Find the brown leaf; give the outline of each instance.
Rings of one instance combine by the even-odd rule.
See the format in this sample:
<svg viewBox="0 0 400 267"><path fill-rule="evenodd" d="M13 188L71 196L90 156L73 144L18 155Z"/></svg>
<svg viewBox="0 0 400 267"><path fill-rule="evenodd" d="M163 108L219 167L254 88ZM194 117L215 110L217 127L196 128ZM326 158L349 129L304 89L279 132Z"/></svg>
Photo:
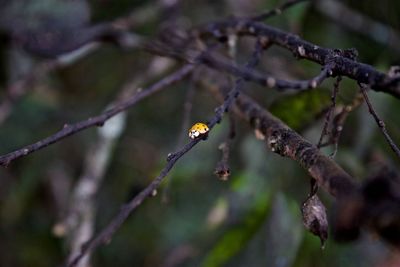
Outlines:
<svg viewBox="0 0 400 267"><path fill-rule="evenodd" d="M324 244L328 237L328 223L325 206L322 203L316 194L315 194L307 198L307 199L303 204L301 209L303 218L303 223L307 230L308 230L312 233L320 238L322 248L324 248Z"/></svg>

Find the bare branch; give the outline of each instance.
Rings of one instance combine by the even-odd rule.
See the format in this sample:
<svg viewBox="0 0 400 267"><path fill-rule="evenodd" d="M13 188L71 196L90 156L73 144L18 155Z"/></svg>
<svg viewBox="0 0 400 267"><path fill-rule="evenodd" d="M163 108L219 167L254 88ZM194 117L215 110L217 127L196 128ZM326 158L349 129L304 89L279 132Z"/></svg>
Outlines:
<svg viewBox="0 0 400 267"><path fill-rule="evenodd" d="M84 172L77 182L74 188L68 213L63 223L67 231L66 233L70 240L69 245L71 251L69 257L71 259L75 257L80 251L81 244L89 239L93 234L95 223L95 218L96 210L95 199L98 189L101 185L106 170L112 155L113 148L115 143L121 135L125 127L126 119L126 113L122 112L112 118L104 127L99 129L98 134L98 138L86 154L86 162ZM78 266L85 267L89 265L90 258L90 254L87 254Z"/></svg>
<svg viewBox="0 0 400 267"><path fill-rule="evenodd" d="M364 99L361 93L360 93L355 96L353 100L350 104L340 107L340 111L333 117L330 132L329 140L324 143L321 143L321 147L322 147L334 144L334 151L329 155L333 158L336 155L338 148L339 141L341 134L343 130L344 124L349 114L355 109L361 105Z"/></svg>
<svg viewBox="0 0 400 267"><path fill-rule="evenodd" d="M395 52L400 53L400 32L396 29L372 19L368 16L366 16L359 12L350 8L343 3L345 2L330 0L323 1L315 1L315 6L318 11L337 23L354 32L363 34L365 36L385 46L387 46Z"/></svg>
<svg viewBox="0 0 400 267"><path fill-rule="evenodd" d="M82 246L82 248L80 252L72 261L67 264L70 267L76 266L83 257L88 253L92 251L100 245L106 243L110 241L113 235L120 227L125 221L132 212L139 206L140 206L145 199L153 194L154 190L156 190L162 181L168 174L177 161L185 154L192 149L195 145L201 141L201 139L196 139L185 145L182 149L168 157L168 161L166 165L162 170L160 174L142 191L130 201L122 207L120 211L108 225L96 236L90 241L86 244Z"/></svg>
<svg viewBox="0 0 400 267"><path fill-rule="evenodd" d="M223 21L209 24L199 27L194 30L194 34L203 38L210 36L220 39L222 36L226 36L233 31L239 35L244 35L255 36L259 38L264 38L273 44L280 46L292 52L296 57L306 59L322 65L332 64L333 75L340 75L345 76L362 83L369 84L372 89L388 93L400 99L400 77L392 77L377 70L369 65L358 62L353 57L344 51L326 48L313 44L302 39L298 36L261 23L243 19L230 19ZM246 73L245 78L268 86L268 84L263 77ZM224 70L237 75L243 74L234 69L227 70L229 66L224 66ZM298 88L292 84L282 84L289 88Z"/></svg>
<svg viewBox="0 0 400 267"><path fill-rule="evenodd" d="M329 108L327 113L326 113L324 125L320 138L317 145L318 148L321 148L324 137L328 134L328 130L329 124L331 121L331 117L334 111L336 104L336 98L339 90L339 86L342 79L341 76L338 76L334 84L334 88L332 93L331 100L332 102L330 108Z"/></svg>
<svg viewBox="0 0 400 267"><path fill-rule="evenodd" d="M329 63L325 65L319 74L310 80L290 81L279 79L266 74L262 74L256 71L247 69L245 67L241 67L231 63L228 61L216 56L209 53L203 53L203 55L199 57L199 62L218 70L225 71L231 74L244 79L255 82L261 85L280 90L286 90L291 89L300 90L304 90L312 88L315 88L323 82L327 78L332 74L333 64Z"/></svg>
<svg viewBox="0 0 400 267"><path fill-rule="evenodd" d="M285 2L279 6L274 9L249 18L250 20L259 21L265 20L271 17L276 15L280 15L283 11L302 2L309 1L307 0L290 0L286 2Z"/></svg>
<svg viewBox="0 0 400 267"><path fill-rule="evenodd" d="M333 118L331 132L331 140L329 140L329 144L333 144L334 145L334 149L331 155L331 157L335 157L336 153L338 149L340 136L341 135L343 130L343 126L346 121L346 120L350 113L351 112L356 108L360 106L364 100L364 99L360 93L356 95L351 103L342 107L342 110Z"/></svg>
<svg viewBox="0 0 400 267"><path fill-rule="evenodd" d="M193 99L195 94L193 79L193 75L195 75L196 74L192 74L192 76L190 80L190 84L186 92L185 100L183 108L183 116L181 126L181 130L177 141L176 150L184 144L185 137L187 137L187 133L186 131L189 127L190 118L192 110L193 104ZM167 180L166 181L165 187L163 188L162 197L162 202L167 203L169 200L169 195L172 178L171 176L171 179Z"/></svg>
<svg viewBox="0 0 400 267"><path fill-rule="evenodd" d="M225 141L224 142L220 144L219 148L222 152L222 156L220 161L217 164L214 172L218 178L219 178L224 181L228 180L230 175L229 159L231 148L232 142L236 134L235 131L235 121L231 113L230 112L229 121L229 131Z"/></svg>
<svg viewBox="0 0 400 267"><path fill-rule="evenodd" d="M376 197L375 185L371 186L372 193L367 192L370 182L366 182L366 185L361 186L355 182L353 178L347 173L329 157L322 154L316 146L310 143L282 122L260 106L253 100L243 94L237 98L234 111L240 116L250 123L255 130L256 136L259 139L265 140L271 150L279 155L291 158L297 162L308 172L311 177L315 179L320 187L336 198L336 215L334 219L334 226L335 238L349 240L356 238L359 234L362 227L366 226L377 231L382 238L395 246L399 246L398 233L398 227L400 219L398 210L400 209L397 191L391 187L386 185L382 190L379 201L375 201ZM220 95L219 91L214 84L205 84L214 94ZM383 179L375 179L371 182L384 183L389 182L388 180L378 181ZM383 215L386 219L381 221Z"/></svg>
<svg viewBox="0 0 400 267"><path fill-rule="evenodd" d="M168 174L177 161L203 139L198 137L187 144L177 152L168 154L167 163L158 176L142 191L125 205L121 209L121 210L107 226L93 239L83 246L81 251L73 260L68 263L69 267L76 266L85 255L96 248L100 245L109 241L115 233L128 217L145 199L153 194L154 190L156 190L162 181ZM234 88L229 92L228 96L221 106L216 109L215 114L208 124L210 132L214 126L221 121L225 111L229 110L234 101L238 96L243 85L243 79L239 78L235 84ZM262 46L260 42L256 42L256 47L249 62L245 65L249 68L253 67L258 63L262 50Z"/></svg>
<svg viewBox="0 0 400 267"><path fill-rule="evenodd" d="M104 112L99 115L74 124L65 124L63 129L52 135L35 143L26 146L13 152L0 156L0 166L6 166L14 160L27 155L59 141L65 138L88 128L96 126L101 126L110 118L134 105L141 100L165 88L173 83L181 80L193 70L194 66L192 65L187 65L144 90L136 94L130 98L117 104L112 108Z"/></svg>
<svg viewBox="0 0 400 267"><path fill-rule="evenodd" d="M369 99L366 91L367 87L363 84L359 83L360 89L363 95L369 111L370 113L373 117L389 145L394 152L400 160L400 151L399 149L387 131L384 121L380 119L380 118L374 109Z"/></svg>
<svg viewBox="0 0 400 267"><path fill-rule="evenodd" d="M349 174L348 174L330 158L322 154L317 147L306 140L278 119L258 105L256 102L245 96L242 96L236 101L239 112L247 121L251 123L253 128L257 129L264 137L272 151L283 156L289 157L298 162L301 166L307 170L311 177L317 180L318 184L333 196L338 197L345 197L356 193L357 187Z"/></svg>

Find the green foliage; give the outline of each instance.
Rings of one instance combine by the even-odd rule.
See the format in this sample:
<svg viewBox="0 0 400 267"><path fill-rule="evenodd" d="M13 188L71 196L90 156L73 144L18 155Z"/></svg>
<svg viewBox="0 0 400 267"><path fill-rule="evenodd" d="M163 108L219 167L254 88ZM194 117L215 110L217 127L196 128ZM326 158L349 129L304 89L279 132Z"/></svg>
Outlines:
<svg viewBox="0 0 400 267"><path fill-rule="evenodd" d="M253 196L247 212L242 216L241 220L236 223L227 229L205 257L203 263L199 266L206 267L213 267L222 266L229 261L247 245L250 240L259 229L265 220L265 218L270 208L270 195L266 192L259 192L257 195ZM239 178L238 180L243 180Z"/></svg>
<svg viewBox="0 0 400 267"><path fill-rule="evenodd" d="M276 116L282 120L292 128L297 130L301 129L305 127L316 120L316 118L320 117L322 112L328 108L330 104L330 94L324 90L319 89L317 90L307 91L293 94L281 98L276 101L271 105L269 109L272 114Z"/></svg>

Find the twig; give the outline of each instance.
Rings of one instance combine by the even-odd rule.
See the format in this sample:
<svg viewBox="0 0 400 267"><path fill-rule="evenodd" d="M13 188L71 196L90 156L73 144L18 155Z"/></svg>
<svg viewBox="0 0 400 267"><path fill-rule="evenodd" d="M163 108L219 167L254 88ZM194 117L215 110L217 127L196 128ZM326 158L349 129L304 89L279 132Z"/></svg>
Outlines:
<svg viewBox="0 0 400 267"><path fill-rule="evenodd" d="M378 21L372 19L372 18L354 10L345 5L344 2L332 0L326 0L322 1L315 1L315 7L320 13L333 20L337 23L354 32L359 33L381 44L386 47L388 47L397 53L400 53L400 32L398 31L398 27L394 28L389 25L384 24Z"/></svg>
<svg viewBox="0 0 400 267"><path fill-rule="evenodd" d="M329 155L333 158L336 155L338 148L339 141L341 134L343 130L343 126L349 114L356 108L362 104L363 100L362 94L357 94L353 100L351 104L345 105L342 109L339 114L336 115L333 119L331 133L331 139L328 144L334 144L334 151Z"/></svg>
<svg viewBox="0 0 400 267"><path fill-rule="evenodd" d="M369 111L371 115L372 115L381 131L385 138L387 142L396 155L400 158L400 151L399 149L392 139L387 131L384 121L380 119L380 118L374 109L369 99L366 91L367 89L366 85L359 83L360 89L363 95Z"/></svg>
<svg viewBox="0 0 400 267"><path fill-rule="evenodd" d="M321 148L322 142L324 138L328 133L328 128L331 121L331 117L334 111L336 104L336 98L339 90L339 86L342 79L342 77L340 76L338 76L334 84L334 88L331 96L331 100L332 102L327 113L326 114L325 118L324 125L320 138L317 145L318 148Z"/></svg>
<svg viewBox="0 0 400 267"><path fill-rule="evenodd" d="M217 164L214 172L218 178L219 178L224 181L228 180L230 175L229 158L231 149L231 145L234 138L236 134L235 131L235 121L230 111L229 122L229 131L225 141L224 142L220 144L219 148L222 152L222 156L220 161Z"/></svg>
<svg viewBox="0 0 400 267"><path fill-rule="evenodd" d="M69 244L71 249L68 259L72 259L80 253L82 243L86 242L93 234L95 216L96 210L95 199L98 189L101 185L109 160L112 156L114 144L121 135L125 127L127 117L125 112L121 112L108 121L103 128L98 129L98 139L88 152L86 158L85 171L77 182L74 189L69 207L69 212L63 221L57 226L62 226L67 230L67 234L70 240ZM127 81L121 88L121 92L118 95L117 99L123 99L132 94L132 91L137 89L139 85L144 83L167 71L172 66L164 59L156 57L147 65L149 65L145 72L139 76L135 76L132 80ZM88 266L90 252L80 261L79 266L83 267Z"/></svg>
<svg viewBox="0 0 400 267"><path fill-rule="evenodd" d="M262 74L256 71L235 65L226 60L222 59L221 57L217 57L209 53L205 53L199 58L199 62L204 64L215 69L225 71L231 74L241 78L255 82L261 85L280 90L286 90L291 89L300 90L304 90L312 88L315 88L323 82L327 78L332 74L332 70L334 66L332 63L329 63L323 67L321 71L318 75L311 79L307 80L293 81L289 81L276 78L266 74Z"/></svg>
<svg viewBox="0 0 400 267"><path fill-rule="evenodd" d="M333 66L333 72L334 74L348 77L359 82L369 84L373 90L385 92L391 94L400 99L400 77L392 77L377 70L372 66L358 62L353 58L336 52L338 50L325 48L306 41L302 39L298 36L264 24L262 23L244 19L237 19L233 18L224 21L207 24L194 29L194 34L203 38L227 36L233 32L240 36L242 35L253 36L260 38L265 38L270 42L286 49L292 52L297 57L305 59L324 65L330 62ZM253 77L247 74L245 78L262 84L266 82L260 77ZM236 75L241 73L230 71ZM289 82L288 87L291 88L293 87Z"/></svg>
<svg viewBox="0 0 400 267"><path fill-rule="evenodd" d="M293 159L308 172L311 177L315 179L320 187L336 198L334 223L334 232L335 238L345 238L347 240L356 238L359 233L361 228L365 226L371 229L386 241L398 247L399 246L398 233L399 235L398 227L400 219L399 212L399 204L398 195L394 196L394 189L389 185L385 186L378 198L373 186L370 196L365 190L365 186L362 187L336 163L330 158L321 153L317 147L306 140L277 118L257 104L257 102L242 94L236 101L234 110L239 116L243 118L256 130L261 134L271 150L279 155ZM205 81L207 87L215 94L220 95L218 85L213 84L209 84ZM372 179L380 183L381 179Z"/></svg>
<svg viewBox="0 0 400 267"><path fill-rule="evenodd" d="M184 142L184 138L187 137L187 130L189 127L190 117L192 109L193 104L193 100L195 89L194 91L193 76L190 80L190 84L188 89L186 93L183 111L183 115L180 134L178 138L176 149L177 149L182 146ZM162 202L167 203L169 200L170 185L171 185L172 178L166 181L162 196Z"/></svg>
<svg viewBox="0 0 400 267"><path fill-rule="evenodd" d="M148 197L152 195L153 191L157 188L162 181L168 174L177 161L185 154L192 149L195 145L201 141L201 139L196 139L185 145L182 149L177 152L172 154L168 157L168 161L166 165L162 170L160 174L142 191L130 201L122 207L120 211L108 225L96 236L90 241L86 244L82 246L82 248L80 252L72 261L67 264L70 267L76 266L83 257L88 253L96 248L100 245L106 243L110 241L113 235L120 227L125 221L128 217L137 207L141 205L144 200Z"/></svg>
<svg viewBox="0 0 400 267"><path fill-rule="evenodd" d="M245 80L245 78L241 77L236 80L234 88L230 91L229 92L226 98L226 99L222 105L216 109L216 116L207 124L210 128L214 126L221 121L224 112L228 112L230 106L231 108L232 104L235 100L240 94L241 89L244 84ZM246 72L250 72L251 71L253 67L257 65L261 55L261 53L263 50L263 46L262 42L259 38L256 43L256 46L249 62L244 65L246 66L242 69Z"/></svg>
<svg viewBox="0 0 400 267"><path fill-rule="evenodd" d="M136 94L132 97L115 105L114 107L104 112L97 116L79 122L74 124L65 124L63 129L52 135L35 143L26 146L13 152L0 156L0 166L6 166L14 160L27 155L59 141L65 138L88 128L96 126L101 126L110 118L134 105L141 100L165 88L173 83L181 80L193 70L194 66L192 65L186 65L177 71L166 77L144 90Z"/></svg>
<svg viewBox="0 0 400 267"><path fill-rule="evenodd" d="M222 156L221 160L217 163L215 168L214 173L218 178L224 181L228 181L230 174L229 159L231 148L232 141L235 136L235 122L231 111L229 111L229 131L224 142L220 144L218 148L222 151ZM237 53L237 47L238 35L229 35L227 45L228 43L228 54L233 63L236 61ZM230 76L229 77L232 84L234 83L234 77ZM264 49L267 49L267 44L268 43L264 44ZM259 57L259 55L254 55L255 57ZM260 49L259 47L255 49Z"/></svg>
<svg viewBox="0 0 400 267"><path fill-rule="evenodd" d="M124 222L128 217L148 196L152 195L153 191L159 186L162 181L168 174L177 161L203 139L197 138L187 144L177 152L168 154L167 163L158 176L142 191L125 205L121 209L121 210L107 226L93 239L83 246L81 251L73 260L68 263L68 267L75 267L83 257L88 253L93 250L101 244L109 242L115 232ZM208 125L210 132L216 124L220 122L225 111L228 110L238 96L242 85L243 85L243 80L239 78L234 87L229 93L228 96L221 106L217 108L214 116ZM245 65L252 68L258 62L262 48L260 42L257 42L255 50L249 62Z"/></svg>
<svg viewBox="0 0 400 267"><path fill-rule="evenodd" d="M299 3L304 2L309 0L290 0L282 4L276 8L272 10L270 10L255 16L249 18L250 20L259 21L265 20L271 17L276 15L280 15L283 11Z"/></svg>
<svg viewBox="0 0 400 267"><path fill-rule="evenodd" d="M300 164L303 168L307 170L311 177L315 179L322 188L333 196L338 198L351 196L357 194L358 187L350 175L348 174L330 158L321 153L317 147L306 140L301 136L290 128L280 120L264 109L246 95L243 94L237 98L234 111L240 116L250 123L253 128L263 135L263 140L266 140L267 144L273 152L277 153L283 156L291 158ZM219 90L207 85L211 91L215 91ZM220 92L212 92L218 94Z"/></svg>
<svg viewBox="0 0 400 267"><path fill-rule="evenodd" d="M143 4L142 6L136 7L125 16L120 17L115 19L113 22L114 25L123 29L133 29L155 20L158 19L162 11L163 7L159 1L153 1Z"/></svg>
<svg viewBox="0 0 400 267"><path fill-rule="evenodd" d="M70 251L69 259L73 259L80 251L81 244L89 239L93 234L95 223L95 218L96 210L95 199L98 189L101 185L106 170L110 159L112 155L113 148L115 143L121 135L125 127L126 119L126 113L122 112L110 119L104 127L99 129L98 134L98 138L86 155L86 160L85 169L82 175L77 182L72 194L69 212L64 221L65 227L67 227L67 235L71 241L69 243ZM89 253L82 260L78 266L85 267L89 265L90 257Z"/></svg>

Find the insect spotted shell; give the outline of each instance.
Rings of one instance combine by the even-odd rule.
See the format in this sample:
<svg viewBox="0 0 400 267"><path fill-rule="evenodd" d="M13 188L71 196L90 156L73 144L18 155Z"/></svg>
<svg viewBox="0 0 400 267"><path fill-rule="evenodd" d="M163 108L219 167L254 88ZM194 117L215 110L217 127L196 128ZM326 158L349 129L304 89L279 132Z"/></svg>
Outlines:
<svg viewBox="0 0 400 267"><path fill-rule="evenodd" d="M191 139L195 139L201 137L206 137L209 131L209 127L204 123L196 123L189 129L189 133L188 134Z"/></svg>

